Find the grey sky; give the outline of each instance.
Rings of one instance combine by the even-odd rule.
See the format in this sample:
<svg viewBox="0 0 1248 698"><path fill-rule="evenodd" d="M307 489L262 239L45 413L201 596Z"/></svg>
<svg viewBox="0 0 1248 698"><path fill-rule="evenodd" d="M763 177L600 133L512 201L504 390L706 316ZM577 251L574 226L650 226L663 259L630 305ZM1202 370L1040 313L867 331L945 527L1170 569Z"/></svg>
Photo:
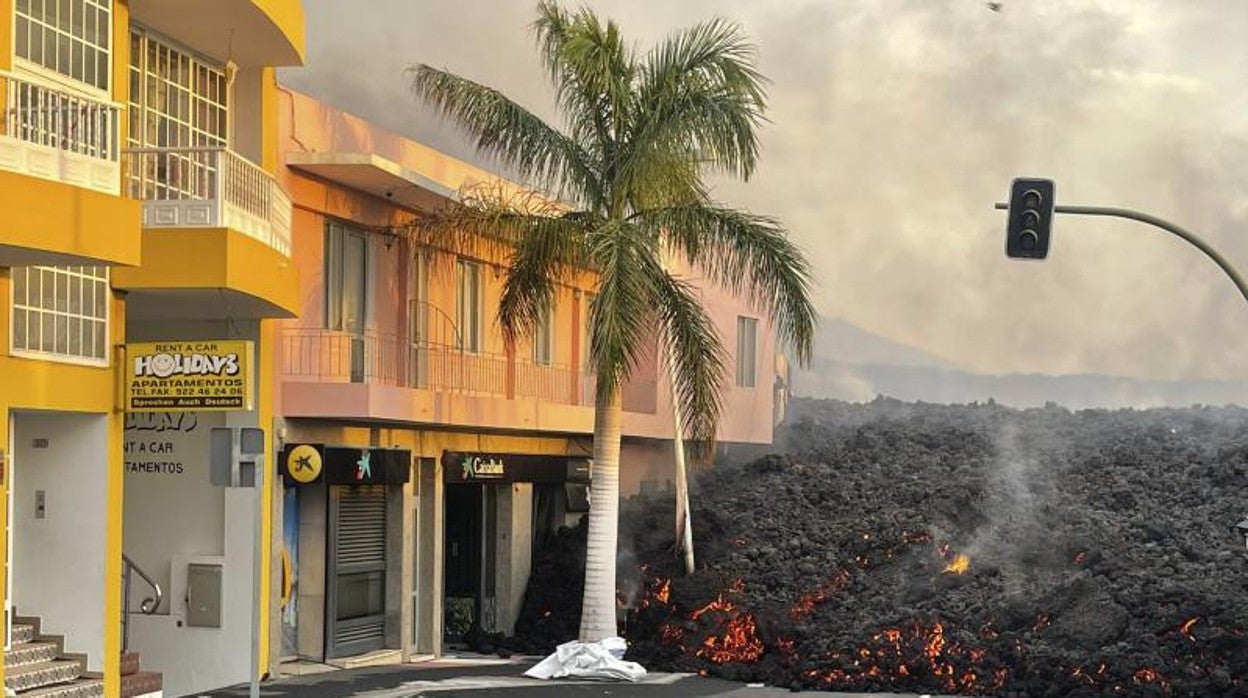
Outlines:
<svg viewBox="0 0 1248 698"><path fill-rule="evenodd" d="M1016 174L1057 178L1059 202L1134 206L1192 227L1248 268L1248 11L1241 0L1008 0L999 14L977 0L598 0L587 4L618 21L627 35L644 45L679 27L717 15L740 22L759 47L761 68L773 81L761 168L751 183L721 183L716 198L783 218L817 269L816 301L822 312L981 371L1092 372L1165 378L1248 378L1248 307L1210 262L1166 234L1127 223L1060 217L1048 262L1007 262L1003 254L1003 215L991 209ZM284 83L461 157L473 159L463 139L419 108L408 90L404 67L425 61L498 88L545 116L554 116L528 31L534 0L307 0L308 65L282 74Z"/></svg>

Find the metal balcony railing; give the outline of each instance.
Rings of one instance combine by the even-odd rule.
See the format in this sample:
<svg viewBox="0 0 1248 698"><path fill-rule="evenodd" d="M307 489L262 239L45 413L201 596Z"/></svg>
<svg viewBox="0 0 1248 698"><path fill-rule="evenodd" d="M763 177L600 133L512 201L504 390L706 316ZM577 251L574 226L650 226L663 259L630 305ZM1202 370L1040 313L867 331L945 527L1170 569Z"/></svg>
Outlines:
<svg viewBox="0 0 1248 698"><path fill-rule="evenodd" d="M0 71L0 98L5 107L0 123L0 168L36 177L59 181L113 194L120 193L119 137L120 105L74 92L40 81Z"/></svg>
<svg viewBox="0 0 1248 698"><path fill-rule="evenodd" d="M283 330L280 344L284 376L287 380L376 384L484 396L506 397L509 393L516 398L529 398L552 403L589 406L593 404L593 376L567 366L538 364L497 354L471 353L452 346L415 342L401 336L372 333L359 335L324 329L291 328Z"/></svg>
<svg viewBox="0 0 1248 698"><path fill-rule="evenodd" d="M173 147L169 148L134 148L124 150L127 194L144 202L144 225L148 227L228 227L253 237L287 256L291 253L291 201L268 172L226 147Z"/></svg>

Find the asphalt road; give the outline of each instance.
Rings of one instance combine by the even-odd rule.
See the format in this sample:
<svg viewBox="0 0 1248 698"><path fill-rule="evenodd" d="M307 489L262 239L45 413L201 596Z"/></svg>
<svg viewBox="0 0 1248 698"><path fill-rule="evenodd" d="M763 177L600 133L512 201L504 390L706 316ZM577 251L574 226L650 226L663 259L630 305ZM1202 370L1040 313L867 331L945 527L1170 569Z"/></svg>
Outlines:
<svg viewBox="0 0 1248 698"><path fill-rule="evenodd" d="M758 687L696 676L669 674L650 674L644 682L622 683L547 681L526 678L522 674L534 661L518 661L510 664L472 665L433 662L418 664L380 666L285 678L263 684L261 694L265 698L291 697L302 698L408 698L418 696L430 696L436 698L480 698L486 696L502 696L506 698L587 698L601 696L616 698L700 698L718 696L737 698L776 698L791 696L794 692L784 689ZM214 698L245 698L248 694L247 686L241 686L208 694ZM801 692L828 698L852 698L868 694ZM875 698L920 698L913 694L870 694Z"/></svg>

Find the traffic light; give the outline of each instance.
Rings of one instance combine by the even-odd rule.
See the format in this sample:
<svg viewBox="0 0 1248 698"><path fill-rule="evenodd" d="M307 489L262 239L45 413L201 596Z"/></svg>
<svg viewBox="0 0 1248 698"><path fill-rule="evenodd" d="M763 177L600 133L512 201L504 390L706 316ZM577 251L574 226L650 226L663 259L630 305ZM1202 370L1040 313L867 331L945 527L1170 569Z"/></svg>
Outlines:
<svg viewBox="0 0 1248 698"><path fill-rule="evenodd" d="M1053 180L1019 178L1012 181L1008 213L1006 251L1008 257L1023 259L1044 259L1048 253L1051 225L1054 211L1055 187Z"/></svg>

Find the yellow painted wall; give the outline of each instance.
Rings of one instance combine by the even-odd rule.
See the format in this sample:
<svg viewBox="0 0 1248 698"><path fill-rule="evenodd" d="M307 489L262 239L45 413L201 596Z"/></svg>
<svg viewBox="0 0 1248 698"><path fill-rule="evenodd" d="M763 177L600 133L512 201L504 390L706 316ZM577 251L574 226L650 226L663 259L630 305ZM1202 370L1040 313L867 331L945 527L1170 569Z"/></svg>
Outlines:
<svg viewBox="0 0 1248 698"><path fill-rule="evenodd" d="M106 696L120 696L120 648L123 475L122 462L124 415L119 409L117 397L119 369L116 352L111 356L109 367L101 368L10 356L8 350L10 332L8 312L0 312L0 385L5 386L0 398L0 443L8 451L8 419L12 409L36 409L108 414L109 434L107 460L107 523L101 543L106 551L105 582L106 607L102 611L105 615L104 673ZM124 300L114 294L110 309L110 340L115 346L124 342L125 312ZM10 294L10 274L7 268L0 271L0 298L7 305ZM7 560L7 519L0 533L0 547ZM67 639L72 650L73 637ZM8 484L8 471L3 488Z"/></svg>
<svg viewBox="0 0 1248 698"><path fill-rule="evenodd" d="M13 47L12 39L13 23L7 19L13 17L13 0L0 0L0 16L6 20L0 23L0 70L11 70Z"/></svg>
<svg viewBox="0 0 1248 698"><path fill-rule="evenodd" d="M297 53L301 62L306 57L305 46L305 17L301 0L253 0L256 5L266 14L276 27L280 30Z"/></svg>
<svg viewBox="0 0 1248 698"><path fill-rule="evenodd" d="M291 260L267 245L239 232L224 228L149 228L142 232L143 266L116 270L113 275L114 287L127 290L186 289L230 289L264 301L270 305L271 316L287 316L299 310L299 284L295 266Z"/></svg>

